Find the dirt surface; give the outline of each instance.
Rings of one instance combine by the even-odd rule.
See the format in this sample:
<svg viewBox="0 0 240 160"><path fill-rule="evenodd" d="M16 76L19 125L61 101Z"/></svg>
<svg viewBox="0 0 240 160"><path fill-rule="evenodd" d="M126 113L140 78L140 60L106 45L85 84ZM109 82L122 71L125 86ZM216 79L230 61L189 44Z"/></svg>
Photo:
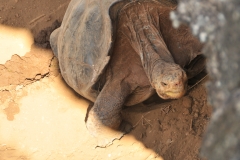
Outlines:
<svg viewBox="0 0 240 160"><path fill-rule="evenodd" d="M131 107L126 107L122 112L123 118L128 121L133 125L134 129L120 140L114 141L113 145L106 148L95 148L96 140L91 137L86 129L84 120L89 102L72 91L63 81L59 72L57 59L53 55L48 42L50 33L60 24L68 4L70 0L54 0L50 1L46 0L39 1L33 0L0 0L0 73L1 77L0 82L0 159L6 160L25 159L38 160L47 159L51 160L56 159L97 159L134 159L195 160L201 159L198 155L203 135L211 113L211 107L207 104L206 91L203 82L191 89L187 95L180 99L176 100L161 102L157 100Z"/></svg>

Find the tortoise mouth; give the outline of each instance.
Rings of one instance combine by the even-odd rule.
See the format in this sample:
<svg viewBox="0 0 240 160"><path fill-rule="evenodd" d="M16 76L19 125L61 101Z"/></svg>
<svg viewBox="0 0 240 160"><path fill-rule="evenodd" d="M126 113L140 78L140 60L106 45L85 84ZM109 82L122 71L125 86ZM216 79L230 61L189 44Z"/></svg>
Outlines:
<svg viewBox="0 0 240 160"><path fill-rule="evenodd" d="M180 98L184 96L186 92L185 90L181 91L169 91L162 93L158 93L157 91L157 95L158 94L160 98L165 99L176 99Z"/></svg>

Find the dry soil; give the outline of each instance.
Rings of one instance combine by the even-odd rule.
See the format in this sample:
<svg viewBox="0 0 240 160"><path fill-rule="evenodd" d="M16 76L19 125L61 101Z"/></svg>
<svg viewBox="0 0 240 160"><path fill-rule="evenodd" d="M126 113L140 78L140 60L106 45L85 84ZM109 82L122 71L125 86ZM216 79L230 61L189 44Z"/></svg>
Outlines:
<svg viewBox="0 0 240 160"><path fill-rule="evenodd" d="M15 160L19 159L30 160L78 160L125 159L151 160L149 159L168 160L201 160L198 154L202 138L211 113L211 107L207 104L206 91L203 83L198 84L188 92L186 96L178 100L167 101L153 100L131 107L126 107L122 112L123 118L131 123L134 127L132 131L121 139L114 141L113 145L106 148L95 148L96 140L90 136L86 129L84 121L85 116L89 102L85 99L78 95L67 86L62 79L58 66L58 61L53 55L48 41L50 33L59 26L69 2L69 0L0 0L0 110L0 160Z"/></svg>

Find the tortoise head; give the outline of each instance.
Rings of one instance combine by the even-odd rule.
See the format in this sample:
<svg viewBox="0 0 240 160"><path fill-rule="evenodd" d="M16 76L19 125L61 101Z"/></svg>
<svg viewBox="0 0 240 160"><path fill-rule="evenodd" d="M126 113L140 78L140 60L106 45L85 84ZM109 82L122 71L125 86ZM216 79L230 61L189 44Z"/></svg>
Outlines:
<svg viewBox="0 0 240 160"><path fill-rule="evenodd" d="M153 69L152 76L152 84L153 88L155 88L158 95L163 99L176 99L182 97L186 93L187 89L187 76L185 71L178 65L174 63L170 63L163 62L156 64Z"/></svg>

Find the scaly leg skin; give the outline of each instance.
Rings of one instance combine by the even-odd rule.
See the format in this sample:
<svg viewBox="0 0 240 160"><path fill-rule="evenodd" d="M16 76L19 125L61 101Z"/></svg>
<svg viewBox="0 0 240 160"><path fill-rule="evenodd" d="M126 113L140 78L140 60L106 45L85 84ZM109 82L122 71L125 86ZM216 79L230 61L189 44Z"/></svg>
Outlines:
<svg viewBox="0 0 240 160"><path fill-rule="evenodd" d="M97 98L93 106L90 110L88 114L86 125L88 130L92 136L93 135L98 140L98 144L97 147L106 147L112 144L112 142L116 139L120 139L124 134L124 132L118 131L122 121L121 114L121 110L126 98L130 93L128 85L123 82L113 82L111 81L106 84Z"/></svg>

